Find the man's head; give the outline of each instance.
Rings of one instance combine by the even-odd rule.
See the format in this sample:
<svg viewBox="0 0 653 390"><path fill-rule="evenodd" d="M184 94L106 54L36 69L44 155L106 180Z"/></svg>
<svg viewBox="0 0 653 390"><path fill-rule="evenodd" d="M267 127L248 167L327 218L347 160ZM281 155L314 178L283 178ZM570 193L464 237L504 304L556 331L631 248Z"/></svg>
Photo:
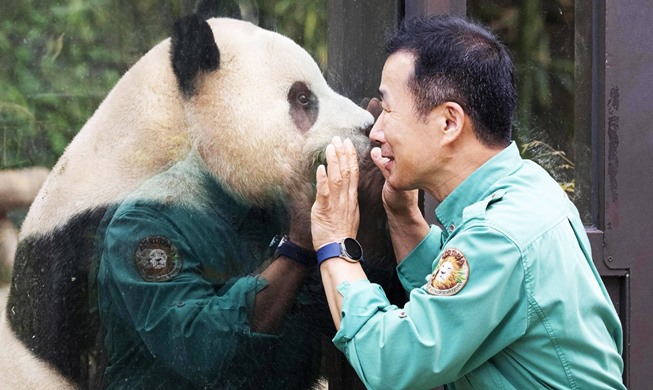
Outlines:
<svg viewBox="0 0 653 390"><path fill-rule="evenodd" d="M424 189L440 201L470 174L511 142L511 125L516 99L513 77L513 65L507 49L486 29L460 18L441 16L409 20L387 38L388 57L383 69L379 90L383 109L369 135L370 139L379 144L380 150L374 149L373 158L392 188L399 190Z"/></svg>
<svg viewBox="0 0 653 390"><path fill-rule="evenodd" d="M425 18L416 18L406 21L386 39L386 49L389 55L399 52L408 52L414 56L414 67L412 76L408 81L408 86L413 98L417 115L423 118L435 107L447 101L457 102L470 118L477 138L487 147L505 147L510 143L512 118L516 103L516 94L513 75L514 69L510 54L502 43L487 29L462 18L450 16L440 16Z"/></svg>

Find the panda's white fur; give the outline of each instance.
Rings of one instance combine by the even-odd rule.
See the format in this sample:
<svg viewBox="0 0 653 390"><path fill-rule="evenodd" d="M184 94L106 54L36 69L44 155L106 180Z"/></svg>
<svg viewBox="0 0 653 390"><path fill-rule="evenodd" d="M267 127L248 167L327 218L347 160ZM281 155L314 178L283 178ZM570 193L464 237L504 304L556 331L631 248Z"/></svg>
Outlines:
<svg viewBox="0 0 653 390"><path fill-rule="evenodd" d="M35 233L41 235L53 230L79 212L120 199L137 187L142 181L184 157L189 149L189 141L180 97L169 61L169 40L165 40L149 51L123 76L69 145L56 164L34 201L21 227L20 240Z"/></svg>
<svg viewBox="0 0 653 390"><path fill-rule="evenodd" d="M372 115L330 89L310 55L288 38L245 22L229 19L210 19L209 23L220 52L220 66L216 71L200 73L194 94L184 98L170 64L170 39L165 40L146 53L120 80L64 152L37 196L21 228L20 241L29 243L47 239L56 241L59 234L68 234L67 239L74 243L77 237L63 230L77 216L118 203L147 179L185 158L194 143L210 168L238 196L256 205L263 205L309 182L306 166L311 165L335 135L351 138L362 153L369 143L361 129L372 126ZM65 381L50 364L26 355L26 350L6 326L8 320L3 318L0 324L0 387L29 388L37 377L41 388L49 381L59 388L65 388ZM309 130L303 134L289 115L288 89L295 81L305 82L319 102L319 113ZM40 259L22 258L18 253L16 270L26 267L37 269ZM57 340L40 334L37 342L53 349L60 348ZM78 283L88 265L82 264L82 274L73 274L65 283ZM24 297L22 292L19 299L36 302L45 296ZM26 287L17 285L15 272L12 289ZM33 313L37 320L44 313ZM5 313L12 313L13 307L8 307Z"/></svg>

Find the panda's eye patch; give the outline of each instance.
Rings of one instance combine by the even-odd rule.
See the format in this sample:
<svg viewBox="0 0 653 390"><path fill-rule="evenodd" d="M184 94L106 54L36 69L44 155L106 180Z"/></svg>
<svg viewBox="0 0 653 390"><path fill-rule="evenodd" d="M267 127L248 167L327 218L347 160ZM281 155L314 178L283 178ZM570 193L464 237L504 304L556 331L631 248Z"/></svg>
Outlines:
<svg viewBox="0 0 653 390"><path fill-rule="evenodd" d="M307 85L303 82L298 81L293 83L288 93L288 100L291 105L299 103L301 106L306 106L316 101L316 99L314 95Z"/></svg>
<svg viewBox="0 0 653 390"><path fill-rule="evenodd" d="M287 97L290 108L290 115L298 130L299 130L303 133L307 132L313 125L317 118L319 109L317 96L311 91L305 82L297 81L290 86Z"/></svg>

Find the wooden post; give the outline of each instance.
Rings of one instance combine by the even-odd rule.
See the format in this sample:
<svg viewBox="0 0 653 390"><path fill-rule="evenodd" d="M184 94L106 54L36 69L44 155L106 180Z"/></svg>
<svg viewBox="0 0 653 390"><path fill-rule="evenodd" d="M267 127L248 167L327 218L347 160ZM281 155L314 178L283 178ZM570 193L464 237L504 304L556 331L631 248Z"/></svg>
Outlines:
<svg viewBox="0 0 653 390"><path fill-rule="evenodd" d="M20 209L27 209L31 204L47 176L49 172L46 168L40 167L35 167L17 170L8 170L0 171L0 286L9 282L18 239L18 230L14 224L6 215L13 210Z"/></svg>

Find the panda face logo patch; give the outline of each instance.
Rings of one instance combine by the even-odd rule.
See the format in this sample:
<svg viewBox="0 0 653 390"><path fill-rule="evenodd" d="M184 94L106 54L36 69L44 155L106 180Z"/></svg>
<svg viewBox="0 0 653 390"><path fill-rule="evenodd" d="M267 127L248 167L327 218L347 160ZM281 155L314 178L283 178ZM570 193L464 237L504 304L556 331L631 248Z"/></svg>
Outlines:
<svg viewBox="0 0 653 390"><path fill-rule="evenodd" d="M454 295L460 291L466 284L469 278L470 272L468 263L465 257L461 251L455 248L451 248L445 250L442 254L439 262L434 271L426 278L427 282L425 288L428 293L432 295L443 296L449 296Z"/></svg>
<svg viewBox="0 0 653 390"><path fill-rule="evenodd" d="M151 282L161 282L173 279L180 271L182 267L182 260L177 249L166 237L158 236L146 237L141 241L135 253L135 264L140 276L146 281Z"/></svg>

